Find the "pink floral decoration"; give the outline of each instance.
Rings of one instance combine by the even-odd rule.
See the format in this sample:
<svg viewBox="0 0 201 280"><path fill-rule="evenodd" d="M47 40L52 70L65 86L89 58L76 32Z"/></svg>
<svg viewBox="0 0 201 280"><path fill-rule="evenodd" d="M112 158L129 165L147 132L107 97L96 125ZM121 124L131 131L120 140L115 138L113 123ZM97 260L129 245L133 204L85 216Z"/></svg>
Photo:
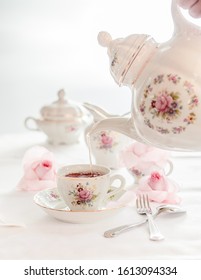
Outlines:
<svg viewBox="0 0 201 280"><path fill-rule="evenodd" d="M56 181L56 162L53 153L52 153L45 148L41 146L37 146L30 148L25 154L22 161L22 162L24 174L17 186L18 189L25 191L36 191L41 190L46 188L55 187Z"/></svg>
<svg viewBox="0 0 201 280"><path fill-rule="evenodd" d="M101 134L101 141L104 147L110 147L108 148L112 147L113 142L113 138L109 136L104 132Z"/></svg>
<svg viewBox="0 0 201 280"><path fill-rule="evenodd" d="M136 194L147 194L149 197L150 201L153 201L159 203L178 204L181 202L181 198L177 196L177 192L179 191L179 187L177 183L170 179L162 173L156 172L152 172L150 175L143 178L139 181L138 187L136 190Z"/></svg>
<svg viewBox="0 0 201 280"><path fill-rule="evenodd" d="M92 191L85 189L81 190L79 192L79 200L82 201L90 201L92 199L93 195Z"/></svg>
<svg viewBox="0 0 201 280"><path fill-rule="evenodd" d="M137 142L133 142L132 144L128 146L121 152L120 157L121 160L124 166L131 170L135 171L135 176L147 175L151 173L151 171L155 171L155 170L164 168L168 161L170 157L170 153L167 151L150 146Z"/></svg>
<svg viewBox="0 0 201 280"><path fill-rule="evenodd" d="M157 98L155 102L155 108L160 112L167 112L170 107L170 105L171 105L173 101L172 97L165 92L164 92L160 94Z"/></svg>

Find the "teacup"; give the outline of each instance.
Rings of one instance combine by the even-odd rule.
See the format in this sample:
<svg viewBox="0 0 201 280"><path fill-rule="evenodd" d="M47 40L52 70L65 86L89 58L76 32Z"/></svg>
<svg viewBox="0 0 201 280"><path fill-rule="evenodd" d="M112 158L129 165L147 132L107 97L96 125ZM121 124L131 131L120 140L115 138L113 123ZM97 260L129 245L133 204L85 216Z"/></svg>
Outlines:
<svg viewBox="0 0 201 280"><path fill-rule="evenodd" d="M152 163L152 165L147 163L147 166L145 163L142 169L142 165L140 168L140 165L136 166L131 166L133 167L128 168L129 173L135 178L135 183L139 183L137 182L143 177L151 174L152 172L157 171L161 171L163 172L165 176L169 176L172 172L173 170L173 164L171 160L166 160L163 165L159 166L155 164Z"/></svg>
<svg viewBox="0 0 201 280"><path fill-rule="evenodd" d="M170 154L168 151L157 148L153 146L148 145L135 141L134 141L123 150L122 151L120 156L123 164L127 169L131 175L135 178L135 183L139 183L137 182L144 176L150 175L153 171L158 171L162 172L167 176L171 174L173 170L173 164L171 160L170 159Z"/></svg>
<svg viewBox="0 0 201 280"><path fill-rule="evenodd" d="M57 185L58 191L62 198L70 209L70 210L75 211L85 211L96 210L101 209L106 202L113 196L120 192L124 188L125 184L125 180L123 176L117 174L115 175L111 175L111 170L108 168L103 166L86 164L78 164L72 165L64 166L59 169L57 173ZM111 188L114 181L120 181L120 187Z"/></svg>

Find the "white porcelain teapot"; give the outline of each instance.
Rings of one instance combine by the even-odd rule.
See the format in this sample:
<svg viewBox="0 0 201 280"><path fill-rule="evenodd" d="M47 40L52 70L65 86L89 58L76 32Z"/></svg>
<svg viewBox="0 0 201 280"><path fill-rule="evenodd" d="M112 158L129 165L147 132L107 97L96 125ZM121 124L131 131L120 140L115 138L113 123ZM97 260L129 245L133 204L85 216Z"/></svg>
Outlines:
<svg viewBox="0 0 201 280"><path fill-rule="evenodd" d="M27 117L25 120L25 126L27 129L37 131L37 130L42 131L48 136L48 140L50 143L55 145L60 144L70 144L78 142L80 136L84 131L87 126L92 122L92 115L82 106L72 101L65 98L65 93L63 89L58 92L58 100L47 106L42 107L40 111L41 114L41 118Z"/></svg>
<svg viewBox="0 0 201 280"><path fill-rule="evenodd" d="M201 150L201 28L194 24L186 20L177 5L177 1L172 0L172 15L175 27L172 38L166 42L159 44L150 35L131 35L123 39L112 40L110 34L106 32L100 32L98 36L98 41L102 46L107 47L110 60L110 67L111 73L115 81L120 85L124 85L129 86L132 92L131 118L113 118L101 121L94 126L91 133L105 129L111 129L121 132L138 141L157 146L164 149L178 150L197 151Z"/></svg>

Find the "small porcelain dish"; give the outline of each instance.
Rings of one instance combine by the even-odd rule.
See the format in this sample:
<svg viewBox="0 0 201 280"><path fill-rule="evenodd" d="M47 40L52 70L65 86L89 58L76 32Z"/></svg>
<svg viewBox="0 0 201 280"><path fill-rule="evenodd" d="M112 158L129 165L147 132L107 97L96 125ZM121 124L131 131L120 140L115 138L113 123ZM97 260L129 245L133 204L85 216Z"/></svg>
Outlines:
<svg viewBox="0 0 201 280"><path fill-rule="evenodd" d="M79 223L81 224L94 223L99 221L110 217L111 216L118 214L124 207L122 206L118 206L114 208L107 208L107 206L103 206L101 209L89 211L72 211L69 209L61 198L58 192L57 188L53 188L49 189L43 190L37 193L34 197L34 201L36 204L38 206L50 216L58 220L69 223ZM117 200L124 192L123 190L122 193L112 198L112 200Z"/></svg>

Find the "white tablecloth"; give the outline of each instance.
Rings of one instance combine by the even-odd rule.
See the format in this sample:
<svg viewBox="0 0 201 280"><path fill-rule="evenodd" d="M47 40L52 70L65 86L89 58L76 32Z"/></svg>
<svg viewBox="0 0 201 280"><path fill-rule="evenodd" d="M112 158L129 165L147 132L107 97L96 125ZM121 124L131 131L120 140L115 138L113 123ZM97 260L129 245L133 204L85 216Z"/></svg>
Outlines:
<svg viewBox="0 0 201 280"><path fill-rule="evenodd" d="M103 234L105 230L127 223L134 222L140 219L135 212L134 208L125 207L121 212L114 216L93 224L72 224L59 221L49 216L36 206L32 199L35 193L17 191L16 186L23 173L21 162L23 156L26 150L35 145L43 145L53 152L60 164L79 163L88 163L88 152L85 144L83 143L67 146L54 147L47 144L44 135L37 132L36 133L1 135L0 141L0 217L20 223L24 223L27 226L23 228L6 228L0 227L0 259L4 260L17 259L21 260L26 259L56 259L60 260L65 259L69 260L84 259L156 259L201 259L201 163L201 157L199 153L195 154L190 154L176 153L172 155L174 166L174 170L171 177L179 183L181 187L180 194L182 201L182 206L187 210L187 214L183 215L162 215L157 218L157 222L161 231L165 236L165 240L158 242L150 241L148 237L148 231L147 224L112 239L103 238ZM128 187L131 182L131 178L127 178Z"/></svg>

